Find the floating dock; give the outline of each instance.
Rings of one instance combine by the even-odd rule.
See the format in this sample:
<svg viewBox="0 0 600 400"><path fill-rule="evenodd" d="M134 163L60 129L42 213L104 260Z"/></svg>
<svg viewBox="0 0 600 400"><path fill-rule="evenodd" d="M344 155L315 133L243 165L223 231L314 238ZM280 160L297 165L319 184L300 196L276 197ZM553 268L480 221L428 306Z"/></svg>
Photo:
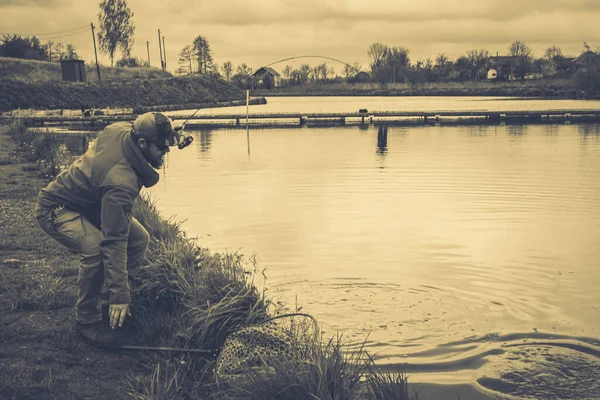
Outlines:
<svg viewBox="0 0 600 400"><path fill-rule="evenodd" d="M426 112L406 111L390 111L370 112L364 109L358 112L332 113L282 113L220 114L175 115L171 117L175 120L186 121L187 128L233 127L257 126L266 127L287 126L285 127L320 126L368 125L443 124L472 124L527 123L547 123L588 122L600 121L600 110L566 110L561 110L469 111L430 111ZM1 116L0 120L10 120L19 119L31 126L74 126L82 128L94 129L101 128L111 123L121 121L132 121L136 116L132 114L115 114L117 115L81 116L32 116L20 118L13 116Z"/></svg>

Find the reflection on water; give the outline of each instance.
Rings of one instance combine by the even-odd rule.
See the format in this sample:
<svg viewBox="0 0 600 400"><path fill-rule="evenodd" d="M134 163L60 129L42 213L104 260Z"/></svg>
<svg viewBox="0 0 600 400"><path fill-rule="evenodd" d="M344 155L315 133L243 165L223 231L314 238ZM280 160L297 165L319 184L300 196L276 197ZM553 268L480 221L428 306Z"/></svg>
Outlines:
<svg viewBox="0 0 600 400"><path fill-rule="evenodd" d="M506 125L506 132L511 135L516 136L522 136L526 134L528 125Z"/></svg>
<svg viewBox="0 0 600 400"><path fill-rule="evenodd" d="M554 348L565 348L561 343L586 339L588 348L600 337L600 276L596 270L600 252L600 143L591 132L598 132L598 125L533 125L388 127L386 136L374 125L367 130L354 127L250 130L222 130L192 135L210 138L204 150L169 152L169 173L152 191L166 215L176 214L187 219L183 227L203 245L216 251L239 250L247 254L257 253L260 265L265 267L270 293L292 307L296 303L319 320L327 335L344 330L346 338L362 342L368 334L367 346L381 364L403 366L414 378L439 382L480 380L481 387L494 388L498 379L507 384L513 379L497 369L507 368L507 346L547 335ZM586 353L584 361L573 355L575 368L596 355ZM582 136L588 137L586 147L579 145ZM191 145L202 147L202 138Z"/></svg>
<svg viewBox="0 0 600 400"><path fill-rule="evenodd" d="M600 125L596 124L582 124L577 127L580 135L584 138L593 137L597 138L600 137Z"/></svg>
<svg viewBox="0 0 600 400"><path fill-rule="evenodd" d="M206 152L210 150L212 137L212 131L210 130L201 130L200 133L200 144L199 148L202 153Z"/></svg>
<svg viewBox="0 0 600 400"><path fill-rule="evenodd" d="M377 154L384 157L387 152L388 127L385 125L380 125L378 128L377 150Z"/></svg>

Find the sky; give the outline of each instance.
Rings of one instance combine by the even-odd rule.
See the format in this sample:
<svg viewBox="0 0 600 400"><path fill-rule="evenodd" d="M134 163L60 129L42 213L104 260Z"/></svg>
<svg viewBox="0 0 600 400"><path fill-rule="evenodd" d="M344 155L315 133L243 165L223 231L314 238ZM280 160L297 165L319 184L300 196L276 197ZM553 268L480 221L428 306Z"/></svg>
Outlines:
<svg viewBox="0 0 600 400"><path fill-rule="evenodd" d="M577 56L582 50L586 41L592 49L600 48L600 0L293 0L184 0L176 1L126 0L134 14L135 38L132 55L147 60L147 42L149 42L151 65L159 67L158 28L165 38L167 69L175 73L179 52L200 34L209 41L216 64L231 61L235 68L243 62L255 70L267 64L280 71L287 65L297 68L302 62L314 65L326 62L342 75L343 64L314 57L302 58L276 63L282 59L304 56L320 56L332 58L351 64L358 63L368 71L368 47L375 42L408 48L412 63L445 53L452 61L472 49L486 49L493 55L506 55L510 44L517 39L526 43L537 57L541 57L546 48L557 45L565 55ZM70 0L0 0L0 33L35 34L44 43L49 41L75 44L81 58L90 64L95 60L90 24L99 25L98 16L100 1ZM110 64L108 56L99 54L100 64Z"/></svg>

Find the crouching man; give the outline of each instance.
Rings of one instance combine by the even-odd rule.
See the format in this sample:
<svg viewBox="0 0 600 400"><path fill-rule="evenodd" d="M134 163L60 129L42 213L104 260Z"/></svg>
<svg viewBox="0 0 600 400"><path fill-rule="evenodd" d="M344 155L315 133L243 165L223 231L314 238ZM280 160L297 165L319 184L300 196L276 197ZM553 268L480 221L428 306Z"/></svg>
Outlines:
<svg viewBox="0 0 600 400"><path fill-rule="evenodd" d="M82 338L91 344L101 346L118 346L117 335L111 330L122 326L130 311L135 272L144 258L149 242L149 235L145 228L131 215L134 202L142 187L151 187L159 181L158 169L163 165L165 156L170 147L180 142L180 135L174 130L170 119L161 113L147 113L140 116L133 122L120 122L109 125L99 133L95 142L84 155L74 162L53 181L38 194L36 212L37 221L43 230L61 244L81 256L78 280L78 299L76 305L76 328ZM108 324L102 321L102 302L108 303Z"/></svg>

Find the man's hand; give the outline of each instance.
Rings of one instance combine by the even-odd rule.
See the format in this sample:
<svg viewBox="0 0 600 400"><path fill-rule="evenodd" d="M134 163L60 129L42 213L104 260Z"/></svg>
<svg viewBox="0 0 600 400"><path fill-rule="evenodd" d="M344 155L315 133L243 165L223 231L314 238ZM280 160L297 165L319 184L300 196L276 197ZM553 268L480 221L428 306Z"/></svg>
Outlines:
<svg viewBox="0 0 600 400"><path fill-rule="evenodd" d="M118 326L119 328L123 326L124 321L127 315L131 316L130 308L130 304L126 303L127 304L110 304L109 309L109 315L110 325L112 329L116 328Z"/></svg>
<svg viewBox="0 0 600 400"><path fill-rule="evenodd" d="M180 121L172 121L172 128L174 132L180 132L184 130L184 123Z"/></svg>

